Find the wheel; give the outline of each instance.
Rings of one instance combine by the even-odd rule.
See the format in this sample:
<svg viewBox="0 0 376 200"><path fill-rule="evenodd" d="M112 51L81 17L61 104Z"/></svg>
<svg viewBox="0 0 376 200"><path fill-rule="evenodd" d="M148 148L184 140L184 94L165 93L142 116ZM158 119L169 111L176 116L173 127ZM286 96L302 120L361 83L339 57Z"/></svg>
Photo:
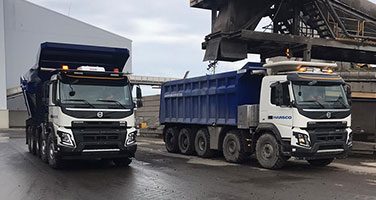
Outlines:
<svg viewBox="0 0 376 200"><path fill-rule="evenodd" d="M36 142L34 138L35 138L35 131L33 127L29 126L28 129L27 135L28 145L28 149L31 154L35 155L36 153Z"/></svg>
<svg viewBox="0 0 376 200"><path fill-rule="evenodd" d="M113 163L114 162L116 166L121 167L125 167L129 166L129 165L132 161L132 159L130 158L116 158L118 159L113 159Z"/></svg>
<svg viewBox="0 0 376 200"><path fill-rule="evenodd" d="M330 164L334 159L335 158L330 158L328 159L321 159L311 160L307 160L308 163L313 166L318 167L324 167Z"/></svg>
<svg viewBox="0 0 376 200"><path fill-rule="evenodd" d="M194 145L195 143L195 150L198 156L206 158L209 158L213 156L214 155L214 151L210 149L210 137L208 132L206 128L205 128L198 130L198 132L196 134Z"/></svg>
<svg viewBox="0 0 376 200"><path fill-rule="evenodd" d="M178 139L178 143L179 149L182 154L188 155L192 155L194 152L195 151L194 140L195 139L194 134L193 134L191 129L187 128L182 128L179 133Z"/></svg>
<svg viewBox="0 0 376 200"><path fill-rule="evenodd" d="M40 157L40 133L38 127L35 132L34 140L35 142L35 155L38 157Z"/></svg>
<svg viewBox="0 0 376 200"><path fill-rule="evenodd" d="M286 163L286 158L282 155L281 154L279 145L277 142L276 138L272 135L267 133L260 136L256 144L256 156L259 163L262 167L269 169L278 169L283 167Z"/></svg>
<svg viewBox="0 0 376 200"><path fill-rule="evenodd" d="M42 161L47 163L48 161L48 152L47 139L44 133L42 132L39 138L39 155Z"/></svg>
<svg viewBox="0 0 376 200"><path fill-rule="evenodd" d="M55 169L57 169L61 168L62 164L62 161L57 152L57 148L53 138L51 134L53 133L49 134L47 142L48 150L48 162L49 166Z"/></svg>
<svg viewBox="0 0 376 200"><path fill-rule="evenodd" d="M177 153L179 152L178 139L178 131L176 127L170 127L166 129L164 136L165 145L168 152L173 153Z"/></svg>
<svg viewBox="0 0 376 200"><path fill-rule="evenodd" d="M245 149L244 139L242 137L239 132L233 131L229 131L226 135L223 142L223 154L226 160L226 161L234 163L241 163L245 161L247 159L248 155Z"/></svg>

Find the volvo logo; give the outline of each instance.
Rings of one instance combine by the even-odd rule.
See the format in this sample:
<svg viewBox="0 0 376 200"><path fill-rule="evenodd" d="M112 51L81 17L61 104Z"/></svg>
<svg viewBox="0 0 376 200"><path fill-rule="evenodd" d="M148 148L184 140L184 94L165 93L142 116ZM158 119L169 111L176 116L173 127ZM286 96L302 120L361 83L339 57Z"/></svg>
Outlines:
<svg viewBox="0 0 376 200"><path fill-rule="evenodd" d="M329 120L332 116L332 113L331 112L327 112L326 115Z"/></svg>
<svg viewBox="0 0 376 200"><path fill-rule="evenodd" d="M98 112L97 115L98 118L102 118L103 116L103 112Z"/></svg>

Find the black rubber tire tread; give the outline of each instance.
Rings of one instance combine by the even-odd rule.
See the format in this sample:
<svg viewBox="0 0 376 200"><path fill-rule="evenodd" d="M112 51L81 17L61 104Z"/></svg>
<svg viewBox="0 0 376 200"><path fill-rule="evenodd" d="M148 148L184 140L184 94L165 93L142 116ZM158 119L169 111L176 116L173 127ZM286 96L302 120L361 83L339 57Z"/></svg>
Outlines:
<svg viewBox="0 0 376 200"><path fill-rule="evenodd" d="M50 150L50 145L53 144L55 145L55 149L56 147L56 145L54 141L52 134L49 134L48 138L47 142L48 141L47 145L48 149L48 163L50 167L54 169L58 169L62 168L63 162L63 161L55 152L54 157L55 158L51 158L50 154L49 156Z"/></svg>
<svg viewBox="0 0 376 200"><path fill-rule="evenodd" d="M127 167L131 164L132 160L131 158L116 158L118 159L113 159L113 163L114 162L116 166L121 167Z"/></svg>
<svg viewBox="0 0 376 200"><path fill-rule="evenodd" d="M210 148L210 136L208 131L206 128L202 128L197 131L195 138L194 147L195 145L195 150L198 156L201 157L206 158L210 158L214 156L215 151L211 149ZM200 138L204 139L204 143L205 147L203 150L200 149L199 144L199 140Z"/></svg>
<svg viewBox="0 0 376 200"><path fill-rule="evenodd" d="M40 140L40 132L39 128L36 128L35 133L35 138L34 136L35 144L35 155L38 157L40 157L40 142L39 144Z"/></svg>
<svg viewBox="0 0 376 200"><path fill-rule="evenodd" d="M315 167L324 167L328 165L333 162L334 158L330 158L326 159L322 159L308 160L307 161L309 164Z"/></svg>
<svg viewBox="0 0 376 200"><path fill-rule="evenodd" d="M39 155L42 161L46 163L48 163L48 142L45 134L42 132L39 138L39 147L40 147L39 151ZM42 144L44 140L46 146L45 147L45 152L43 152Z"/></svg>
<svg viewBox="0 0 376 200"><path fill-rule="evenodd" d="M249 157L248 151L247 153L245 149L246 145L246 142L241 132L239 131L232 130L227 133L223 141L223 145L222 150L223 148L223 154L227 162L236 163L242 163L246 161ZM230 141L233 141L235 144L235 151L232 155L232 153L228 151L228 146Z"/></svg>
<svg viewBox="0 0 376 200"><path fill-rule="evenodd" d="M171 153L177 153L179 152L178 139L178 133L179 135L178 128L176 127L167 127L165 130L164 136L165 146L167 151Z"/></svg>
<svg viewBox="0 0 376 200"><path fill-rule="evenodd" d="M36 155L36 149L35 132L35 127L34 129L31 125L28 129L27 138L28 136L28 149L31 154Z"/></svg>
<svg viewBox="0 0 376 200"><path fill-rule="evenodd" d="M279 169L283 167L286 163L287 161L285 157L281 154L280 147L274 135L273 135L269 133L265 133L258 138L256 145L256 156L259 163L263 168L270 169ZM268 160L263 159L262 155L262 148L265 143L269 143L273 148L274 149L274 153L273 158L272 158Z"/></svg>
<svg viewBox="0 0 376 200"><path fill-rule="evenodd" d="M187 155L191 155L195 153L195 134L193 130L189 128L183 128L179 130L178 141L179 150L182 154ZM184 147L181 140L182 140L184 136L187 137L188 143L188 145L185 149Z"/></svg>

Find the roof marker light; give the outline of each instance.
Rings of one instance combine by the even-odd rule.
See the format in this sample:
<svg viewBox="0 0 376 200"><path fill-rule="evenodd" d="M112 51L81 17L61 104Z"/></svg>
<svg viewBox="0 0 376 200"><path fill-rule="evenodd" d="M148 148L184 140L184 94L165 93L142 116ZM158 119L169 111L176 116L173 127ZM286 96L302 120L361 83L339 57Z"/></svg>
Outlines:
<svg viewBox="0 0 376 200"><path fill-rule="evenodd" d="M62 70L69 70L69 66L67 65L62 65Z"/></svg>
<svg viewBox="0 0 376 200"><path fill-rule="evenodd" d="M305 67L301 67L297 70L300 72L306 72L307 70L307 68Z"/></svg>

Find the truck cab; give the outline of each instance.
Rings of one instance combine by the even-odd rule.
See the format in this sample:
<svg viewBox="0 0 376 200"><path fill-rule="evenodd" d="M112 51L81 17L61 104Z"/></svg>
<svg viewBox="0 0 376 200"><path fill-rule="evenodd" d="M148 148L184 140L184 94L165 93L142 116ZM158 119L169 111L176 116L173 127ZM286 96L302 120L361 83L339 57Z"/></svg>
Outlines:
<svg viewBox="0 0 376 200"><path fill-rule="evenodd" d="M121 72L124 65L129 56L129 51L125 49L54 43L42 43L38 65L21 78L24 94L30 117L27 121L26 136L30 152L39 156L42 160L48 162L52 168L59 168L65 159L84 159L88 158L103 159L111 159L118 165L129 165L137 149L136 136L138 131L135 125L135 116L134 112L137 104L133 101L132 92L133 87L126 74ZM139 87L135 87L137 91L139 103L141 98L141 93Z"/></svg>
<svg viewBox="0 0 376 200"><path fill-rule="evenodd" d="M279 141L282 148L281 153L288 157L292 156L312 162L320 163L324 164L329 163L335 158L345 157L352 146L351 113L350 105L351 101L350 89L339 75L333 74L332 71L336 65L325 63L287 61L274 64L264 65L264 67L272 69L270 75L263 78L260 100L259 124L257 130L259 132L269 131L275 135ZM259 150L266 152L272 150L265 147ZM291 72L285 71L287 66L290 68Z"/></svg>

